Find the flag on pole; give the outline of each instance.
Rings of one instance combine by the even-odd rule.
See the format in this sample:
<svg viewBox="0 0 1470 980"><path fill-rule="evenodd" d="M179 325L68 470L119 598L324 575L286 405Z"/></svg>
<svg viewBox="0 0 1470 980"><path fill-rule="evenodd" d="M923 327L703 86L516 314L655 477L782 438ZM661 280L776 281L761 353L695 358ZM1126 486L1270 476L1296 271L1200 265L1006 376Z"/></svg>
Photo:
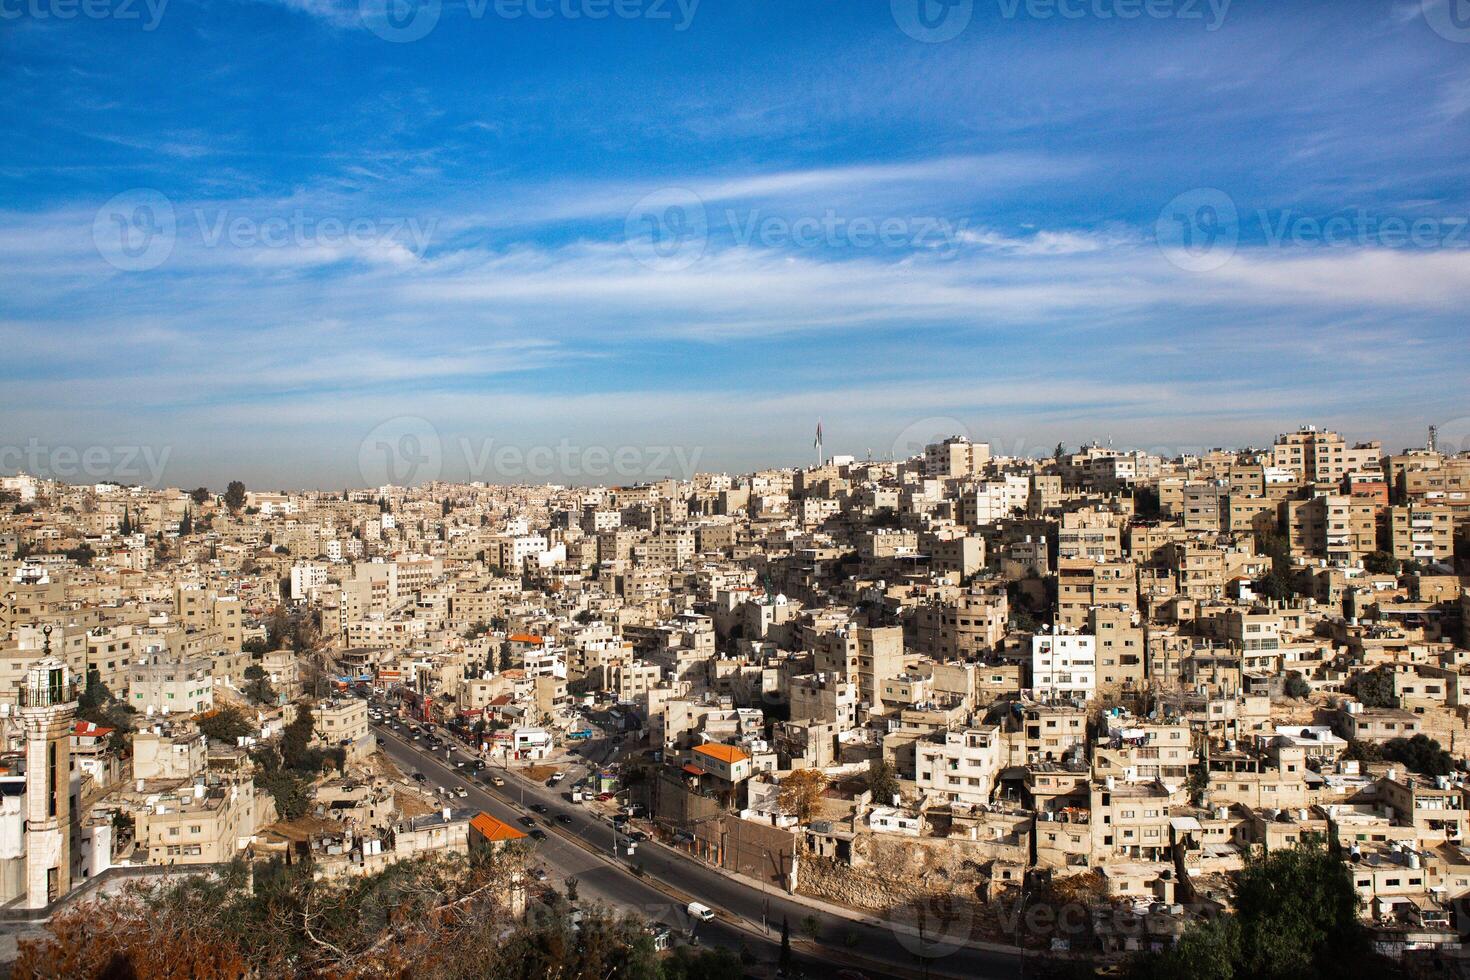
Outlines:
<svg viewBox="0 0 1470 980"><path fill-rule="evenodd" d="M814 443L814 448L820 448L823 440L823 433L821 421L819 420L817 424Z"/></svg>

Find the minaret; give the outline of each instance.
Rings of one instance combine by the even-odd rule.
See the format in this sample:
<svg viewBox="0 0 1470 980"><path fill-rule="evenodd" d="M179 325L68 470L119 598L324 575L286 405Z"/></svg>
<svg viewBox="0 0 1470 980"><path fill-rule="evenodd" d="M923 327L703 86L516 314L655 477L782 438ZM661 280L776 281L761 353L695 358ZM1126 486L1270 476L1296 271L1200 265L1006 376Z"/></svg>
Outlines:
<svg viewBox="0 0 1470 980"><path fill-rule="evenodd" d="M26 737L26 824L27 908L43 908L71 890L70 740L78 702L70 671L62 661L51 657L50 641L51 627L47 625L43 659L29 668L18 694L18 712Z"/></svg>

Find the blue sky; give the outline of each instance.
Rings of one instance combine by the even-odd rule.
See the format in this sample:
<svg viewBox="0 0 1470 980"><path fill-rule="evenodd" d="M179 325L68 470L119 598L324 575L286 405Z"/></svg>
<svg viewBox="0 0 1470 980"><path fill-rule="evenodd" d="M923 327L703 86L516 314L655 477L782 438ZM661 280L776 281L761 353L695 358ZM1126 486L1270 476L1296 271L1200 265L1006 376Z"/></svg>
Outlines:
<svg viewBox="0 0 1470 980"><path fill-rule="evenodd" d="M173 485L359 486L396 476L612 483L685 468L736 470L807 462L818 417L830 451L884 456L954 430L1026 454L1092 439L1165 450L1260 443L1305 421L1397 446L1420 443L1429 422L1470 437L1465 312L1470 295L1470 26L1446 0L1377 3L1150 0L836 0L411 0L390 9L373 0L0 0L0 344L0 472L26 466L66 478L131 477L140 457L161 461L141 477Z"/></svg>

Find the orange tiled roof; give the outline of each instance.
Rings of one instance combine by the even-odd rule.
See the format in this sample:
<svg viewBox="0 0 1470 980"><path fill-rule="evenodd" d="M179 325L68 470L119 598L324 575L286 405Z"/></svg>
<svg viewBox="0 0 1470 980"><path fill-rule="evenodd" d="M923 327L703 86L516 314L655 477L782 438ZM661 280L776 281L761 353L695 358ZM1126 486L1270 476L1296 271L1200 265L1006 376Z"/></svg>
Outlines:
<svg viewBox="0 0 1470 980"><path fill-rule="evenodd" d="M471 827L488 840L493 842L510 841L524 838L528 836L514 827L482 811L470 820Z"/></svg>
<svg viewBox="0 0 1470 980"><path fill-rule="evenodd" d="M510 642L540 645L543 643L543 639L539 636L528 634L513 634L508 638Z"/></svg>
<svg viewBox="0 0 1470 980"><path fill-rule="evenodd" d="M733 746L716 743L697 746L694 751L729 765L746 760L750 757L742 750Z"/></svg>

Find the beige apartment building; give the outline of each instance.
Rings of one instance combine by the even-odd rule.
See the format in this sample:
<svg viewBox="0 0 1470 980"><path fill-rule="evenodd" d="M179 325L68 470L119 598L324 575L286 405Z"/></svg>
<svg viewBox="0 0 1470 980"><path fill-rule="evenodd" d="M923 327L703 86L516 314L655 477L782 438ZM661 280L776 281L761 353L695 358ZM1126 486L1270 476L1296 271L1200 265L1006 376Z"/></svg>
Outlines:
<svg viewBox="0 0 1470 980"><path fill-rule="evenodd" d="M942 659L977 656L994 650L1005 636L1009 613L1008 598L1002 591L971 590L960 594L951 599L938 599L915 609L916 649L920 652Z"/></svg>
<svg viewBox="0 0 1470 980"><path fill-rule="evenodd" d="M1122 690L1137 690L1143 688L1146 666L1144 632L1136 611L1112 606L1094 606L1089 611L1087 631L1095 637L1096 675L1096 688L1099 693L1115 693Z"/></svg>
<svg viewBox="0 0 1470 980"><path fill-rule="evenodd" d="M1387 549L1393 557L1402 561L1412 560L1424 563L1450 560L1454 553L1454 509L1448 506L1408 505L1389 507L1387 522Z"/></svg>
<svg viewBox="0 0 1470 980"><path fill-rule="evenodd" d="M1058 624L1077 630L1086 626L1090 607L1098 605L1111 605L1132 611L1136 609L1136 569L1132 561L1099 562L1086 557L1058 560Z"/></svg>
<svg viewBox="0 0 1470 980"><path fill-rule="evenodd" d="M161 797L135 815L137 845L147 854L148 863L156 865L190 865L223 863L232 860L257 827L257 796L253 783L246 781L208 787L201 783Z"/></svg>
<svg viewBox="0 0 1470 980"><path fill-rule="evenodd" d="M1348 472L1378 471L1383 454L1380 442L1361 443L1349 448L1340 434L1310 426L1304 426L1295 432L1278 436L1272 450L1272 462L1274 466L1293 470L1301 474L1305 483L1338 484Z"/></svg>
<svg viewBox="0 0 1470 980"><path fill-rule="evenodd" d="M1002 741L998 727L993 725L939 733L915 744L915 785L919 793L953 803L980 804L989 802L995 779L1003 764Z"/></svg>
<svg viewBox="0 0 1470 980"><path fill-rule="evenodd" d="M154 651L142 655L129 666L128 703L141 714L177 714L192 715L211 708L214 702L213 685L213 659L205 656L176 657L169 652Z"/></svg>
<svg viewBox="0 0 1470 980"><path fill-rule="evenodd" d="M904 660L903 632L901 627L852 627L817 634L812 640L815 668L819 672L836 674L857 683L860 698L868 704L875 703L878 682L902 672Z"/></svg>
<svg viewBox="0 0 1470 980"><path fill-rule="evenodd" d="M321 701L314 706L314 730L327 746L352 745L365 738L369 731L367 702L361 699L348 697Z"/></svg>
<svg viewBox="0 0 1470 980"><path fill-rule="evenodd" d="M1287 500L1280 503L1281 523L1293 554L1321 556L1331 561L1355 562L1377 548L1377 507L1371 499L1332 494L1305 500Z"/></svg>

